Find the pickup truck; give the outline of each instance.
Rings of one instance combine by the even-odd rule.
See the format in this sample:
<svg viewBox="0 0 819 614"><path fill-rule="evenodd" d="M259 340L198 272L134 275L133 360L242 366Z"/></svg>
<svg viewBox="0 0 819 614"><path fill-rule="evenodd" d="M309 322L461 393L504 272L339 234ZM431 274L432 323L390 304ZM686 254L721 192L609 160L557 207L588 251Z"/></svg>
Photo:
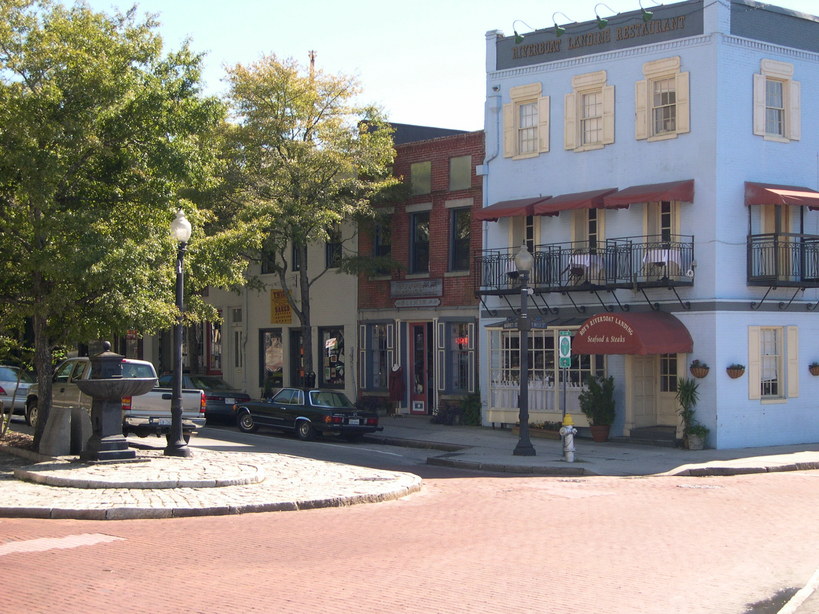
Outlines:
<svg viewBox="0 0 819 614"><path fill-rule="evenodd" d="M126 436L131 433L141 437L152 435L161 436L169 434L171 418L170 410L172 389L156 387L144 395L122 398L123 432ZM69 358L56 367L52 385L52 407L83 407L90 415L92 398L80 391L76 381L90 378L91 370L91 361L87 357ZM192 433L205 425L205 415L206 399L204 391L196 389L182 389L182 423L184 440L188 441ZM125 358L122 362L123 377L157 377L153 365L149 362ZM26 401L25 417L28 424L36 427L38 411L38 386L35 382L29 389Z"/></svg>

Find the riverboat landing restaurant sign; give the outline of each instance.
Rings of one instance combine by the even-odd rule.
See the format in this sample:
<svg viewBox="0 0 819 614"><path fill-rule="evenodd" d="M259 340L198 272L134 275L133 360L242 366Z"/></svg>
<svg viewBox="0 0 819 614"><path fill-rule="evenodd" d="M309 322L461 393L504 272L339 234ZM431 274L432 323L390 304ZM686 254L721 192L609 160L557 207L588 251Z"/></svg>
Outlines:
<svg viewBox="0 0 819 614"><path fill-rule="evenodd" d="M521 43L516 44L513 37L499 38L496 44L498 70L563 60L580 56L700 35L703 33L703 0L691 0L671 5L651 7L653 15L649 21L644 21L642 11L633 11L612 16L600 15L609 19L606 28L598 29L597 20L572 24L559 23L566 31L558 37L553 26L527 34Z"/></svg>
<svg viewBox="0 0 819 614"><path fill-rule="evenodd" d="M636 354L640 355L674 353L690 353L693 348L693 342L689 332L680 320L666 312L630 312L621 314L605 313L592 316L583 323L575 335L572 349L574 354Z"/></svg>

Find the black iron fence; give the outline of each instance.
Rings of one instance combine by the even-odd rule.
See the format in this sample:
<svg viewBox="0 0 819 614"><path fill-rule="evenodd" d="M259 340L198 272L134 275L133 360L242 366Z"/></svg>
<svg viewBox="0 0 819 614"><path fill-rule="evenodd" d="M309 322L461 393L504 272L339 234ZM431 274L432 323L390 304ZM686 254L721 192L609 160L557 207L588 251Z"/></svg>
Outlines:
<svg viewBox="0 0 819 614"><path fill-rule="evenodd" d="M656 236L629 237L607 240L598 244L583 242L554 243L536 246L533 253L534 265L529 277L529 285L539 291L566 291L583 289L644 286L689 285L693 283L694 237L673 235L668 237ZM520 288L520 277L514 262L514 256L520 247L479 251L475 255L475 286L477 294L502 294L515 291Z"/></svg>
<svg viewBox="0 0 819 614"><path fill-rule="evenodd" d="M747 245L747 257L748 285L797 286L819 286L819 236L790 233L749 235Z"/></svg>

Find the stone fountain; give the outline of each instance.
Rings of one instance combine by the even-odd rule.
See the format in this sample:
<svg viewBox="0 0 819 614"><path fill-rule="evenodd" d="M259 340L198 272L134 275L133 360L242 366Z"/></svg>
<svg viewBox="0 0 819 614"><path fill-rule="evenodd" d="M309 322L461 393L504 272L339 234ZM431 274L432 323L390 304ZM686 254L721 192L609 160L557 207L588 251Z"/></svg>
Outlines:
<svg viewBox="0 0 819 614"><path fill-rule="evenodd" d="M110 351L111 346L109 342L105 342L103 352L90 358L91 366L90 379L77 381L77 384L81 391L92 398L91 418L92 434L87 443L86 449L81 454L81 459L100 461L132 459L136 456L135 451L130 450L122 430L122 418L121 397L126 396L138 396L146 393L157 385L157 378L130 378L122 377L122 362L125 357Z"/></svg>

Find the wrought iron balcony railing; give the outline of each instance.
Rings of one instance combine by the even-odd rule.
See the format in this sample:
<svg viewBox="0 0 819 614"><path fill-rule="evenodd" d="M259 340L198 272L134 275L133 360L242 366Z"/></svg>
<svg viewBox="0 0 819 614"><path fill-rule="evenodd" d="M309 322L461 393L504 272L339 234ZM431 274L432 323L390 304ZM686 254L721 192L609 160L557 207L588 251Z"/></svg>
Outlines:
<svg viewBox="0 0 819 614"><path fill-rule="evenodd" d="M628 237L608 240L595 245L584 242L554 243L536 246L533 253L534 265L529 277L529 285L539 292L642 287L667 287L693 284L694 236L653 236ZM478 295L506 294L518 291L521 282L514 261L514 255L518 248L484 250L475 254L475 288Z"/></svg>
<svg viewBox="0 0 819 614"><path fill-rule="evenodd" d="M749 235L747 243L747 282L749 286L819 287L819 236L789 233Z"/></svg>

